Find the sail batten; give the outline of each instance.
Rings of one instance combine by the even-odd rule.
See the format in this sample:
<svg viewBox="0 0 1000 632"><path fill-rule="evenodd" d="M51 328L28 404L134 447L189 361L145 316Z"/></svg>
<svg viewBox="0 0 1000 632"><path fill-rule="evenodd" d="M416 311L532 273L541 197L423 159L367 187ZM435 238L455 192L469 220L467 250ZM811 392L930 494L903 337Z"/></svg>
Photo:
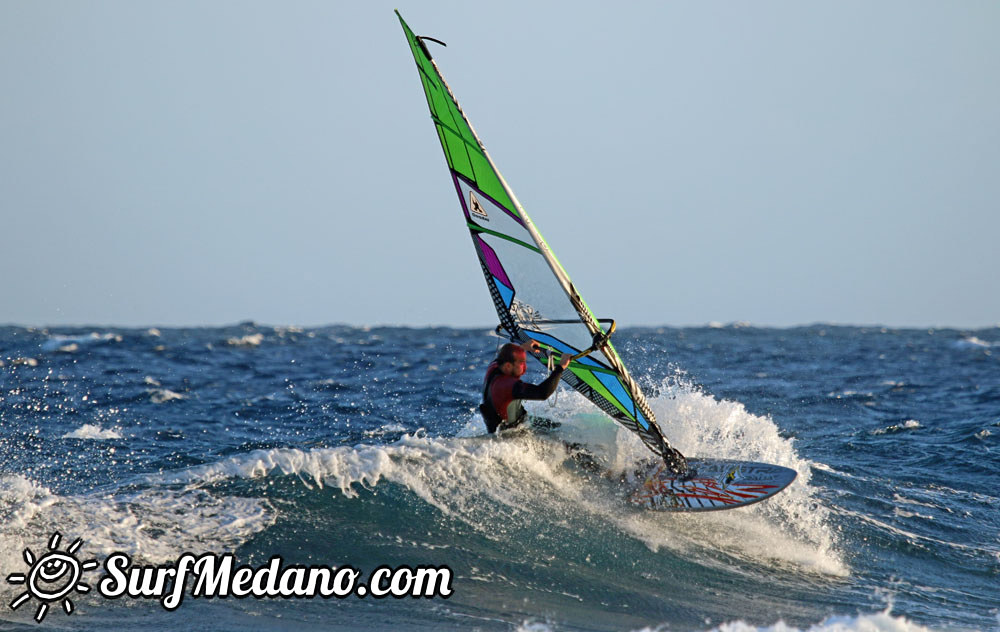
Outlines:
<svg viewBox="0 0 1000 632"><path fill-rule="evenodd" d="M561 378L623 426L637 433L644 443L675 469L683 468L683 457L667 444L644 395L621 360L600 323L576 289L566 272L494 163L422 41L414 34L397 12L418 68L424 92L483 273L501 325L510 339L519 342L534 340L549 353L577 355L589 350L589 354L574 360Z"/></svg>

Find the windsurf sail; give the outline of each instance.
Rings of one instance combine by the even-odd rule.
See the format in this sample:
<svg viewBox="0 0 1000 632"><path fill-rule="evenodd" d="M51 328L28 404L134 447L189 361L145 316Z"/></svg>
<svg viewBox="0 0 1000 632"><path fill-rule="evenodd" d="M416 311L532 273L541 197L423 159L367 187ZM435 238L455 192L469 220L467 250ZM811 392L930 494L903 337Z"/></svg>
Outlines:
<svg viewBox="0 0 1000 632"><path fill-rule="evenodd" d="M615 326L613 320L596 318L494 164L437 67L424 40L437 40L416 36L396 10L412 52L434 123L475 249L503 331L514 342L536 341L548 356L575 356L562 380L589 399L620 424L639 435L644 444L661 457L671 469L680 473L686 469L685 458L667 443L642 392L608 339Z"/></svg>

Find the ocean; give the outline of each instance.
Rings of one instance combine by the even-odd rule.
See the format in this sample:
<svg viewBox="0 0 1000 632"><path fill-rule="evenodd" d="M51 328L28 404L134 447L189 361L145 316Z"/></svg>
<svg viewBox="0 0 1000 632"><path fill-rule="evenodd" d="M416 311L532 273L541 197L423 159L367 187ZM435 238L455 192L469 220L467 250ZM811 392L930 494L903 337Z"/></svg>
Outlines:
<svg viewBox="0 0 1000 632"><path fill-rule="evenodd" d="M668 515L628 506L616 474L649 455L636 438L601 417L594 406L564 386L551 401L530 405L532 412L562 424L554 430L488 438L476 413L483 373L499 342L481 329L328 326L301 329L245 323L224 328L0 327L0 629L421 630L995 630L1000 625L1000 328L973 330L824 326L765 328L739 326L622 329L612 339L646 392L666 437L686 455L757 460L791 467L799 473L793 485L769 501L732 511ZM365 579L377 568L450 570L448 596L188 596L172 611L151 591L108 598L100 588L111 555L124 553L136 568L168 568L184 555L210 554L259 570L277 556L285 567L353 568ZM56 573L34 562L57 553L81 566L65 590L44 592L44 572ZM604 471L580 467L563 442L584 443ZM546 374L539 364L525 378L537 382Z"/></svg>

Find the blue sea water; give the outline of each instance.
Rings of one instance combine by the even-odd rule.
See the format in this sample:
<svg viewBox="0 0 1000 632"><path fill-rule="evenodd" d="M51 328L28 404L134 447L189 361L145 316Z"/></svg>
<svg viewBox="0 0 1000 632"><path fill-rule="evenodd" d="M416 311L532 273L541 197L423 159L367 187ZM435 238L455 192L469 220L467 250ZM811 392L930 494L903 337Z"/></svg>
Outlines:
<svg viewBox="0 0 1000 632"><path fill-rule="evenodd" d="M635 437L602 420L593 406L566 388L534 411L562 423L555 437L524 432L504 439L487 438L474 412L483 372L498 342L483 330L438 328L272 327L248 323L230 327L174 329L0 327L0 627L19 630L137 628L166 630L441 629L522 630L997 630L1000 626L1000 330L910 330L825 326L779 329L740 327L626 329L615 334L616 346L646 390L666 436L687 455L767 461L797 469L797 482L772 500L748 508L707 514L663 514L628 507L616 482L578 467L557 438L586 443L608 471L622 470L647 455ZM185 552L234 553L240 563L258 566L279 554L286 564L353 566L367 572L381 565L447 565L454 573L450 598L187 599L172 613L152 599L105 599L94 590L73 595L71 616L55 603L40 625L33 620L39 602L9 608L24 587L2 579L30 569L24 550L41 554L57 530L64 544L80 537L79 557L99 560L124 551L140 564L169 564ZM539 366L527 375L538 382L545 374Z"/></svg>

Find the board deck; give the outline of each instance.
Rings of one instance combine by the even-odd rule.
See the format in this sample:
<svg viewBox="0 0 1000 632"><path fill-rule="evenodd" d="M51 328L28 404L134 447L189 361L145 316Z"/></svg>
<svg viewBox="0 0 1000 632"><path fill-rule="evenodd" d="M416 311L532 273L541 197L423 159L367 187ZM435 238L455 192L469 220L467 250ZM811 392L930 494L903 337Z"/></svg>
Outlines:
<svg viewBox="0 0 1000 632"><path fill-rule="evenodd" d="M706 459L689 459L688 463L693 473L683 476L674 475L662 463L652 466L644 475L637 478L638 487L627 496L628 502L636 506L659 511L680 511L685 512L723 510L746 506L769 498L786 488L797 476L795 470L781 466L747 461Z"/></svg>

